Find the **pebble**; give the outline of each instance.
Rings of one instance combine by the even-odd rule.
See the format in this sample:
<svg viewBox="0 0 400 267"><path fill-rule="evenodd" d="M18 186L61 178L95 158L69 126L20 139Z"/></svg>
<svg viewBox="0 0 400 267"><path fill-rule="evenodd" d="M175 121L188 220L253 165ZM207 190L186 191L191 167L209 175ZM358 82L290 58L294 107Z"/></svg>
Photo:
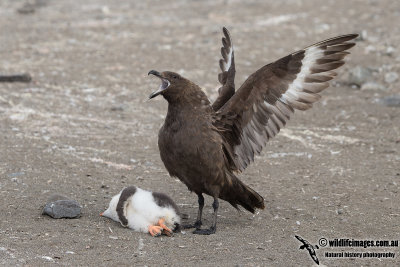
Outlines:
<svg viewBox="0 0 400 267"><path fill-rule="evenodd" d="M82 208L78 202L74 200L72 200L62 195L56 194L52 194L49 198L43 210L43 214L51 217L55 219L64 218L75 218L80 217L81 213L81 208Z"/></svg>
<svg viewBox="0 0 400 267"><path fill-rule="evenodd" d="M385 76L385 82L388 83L394 83L399 77L399 75L395 72L388 72L390 73L386 73Z"/></svg>
<svg viewBox="0 0 400 267"><path fill-rule="evenodd" d="M14 177L21 176L25 174L24 172L18 172L9 174L8 173L8 177Z"/></svg>
<svg viewBox="0 0 400 267"><path fill-rule="evenodd" d="M111 111L124 111L126 108L126 106L122 104L120 105L115 105L110 108Z"/></svg>
<svg viewBox="0 0 400 267"><path fill-rule="evenodd" d="M110 12L110 8L107 6L102 6L101 10L104 15L108 15L112 12Z"/></svg>
<svg viewBox="0 0 400 267"><path fill-rule="evenodd" d="M377 48L376 47L372 45L367 45L369 46L365 47L365 52L366 54L370 54L376 52L377 50Z"/></svg>
<svg viewBox="0 0 400 267"><path fill-rule="evenodd" d="M379 99L378 102L383 105L390 107L400 107L400 95L392 95L394 96L390 96Z"/></svg>
<svg viewBox="0 0 400 267"><path fill-rule="evenodd" d="M42 256L42 259L44 259L48 261L53 261L55 260L51 257L47 256Z"/></svg>
<svg viewBox="0 0 400 267"><path fill-rule="evenodd" d="M395 50L395 48L391 46L387 47L385 53L387 54L385 55L392 56L394 54Z"/></svg>
<svg viewBox="0 0 400 267"><path fill-rule="evenodd" d="M28 3L23 6L17 9L17 12L21 14L27 14L34 13L35 11L35 7L32 5Z"/></svg>
<svg viewBox="0 0 400 267"><path fill-rule="evenodd" d="M140 238L138 242L138 246L137 250L138 254L142 254L141 251L142 251L144 247L144 243L142 238Z"/></svg>
<svg viewBox="0 0 400 267"><path fill-rule="evenodd" d="M355 85L359 87L360 87L369 80L372 75L372 71L368 68L357 66L349 71L348 73L347 82L351 85Z"/></svg>
<svg viewBox="0 0 400 267"><path fill-rule="evenodd" d="M355 39L358 41L365 41L367 40L368 36L367 30L362 30L358 37Z"/></svg>
<svg viewBox="0 0 400 267"><path fill-rule="evenodd" d="M381 84L374 82L368 82L364 83L361 87L361 90L386 90L387 88Z"/></svg>

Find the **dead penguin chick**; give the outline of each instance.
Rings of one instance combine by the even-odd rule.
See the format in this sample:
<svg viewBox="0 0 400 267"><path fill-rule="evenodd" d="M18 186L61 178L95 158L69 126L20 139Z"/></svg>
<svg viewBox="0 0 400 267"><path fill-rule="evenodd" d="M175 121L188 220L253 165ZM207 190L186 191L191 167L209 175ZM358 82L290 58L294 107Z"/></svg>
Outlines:
<svg viewBox="0 0 400 267"><path fill-rule="evenodd" d="M152 192L144 190L134 186L124 188L119 194L114 196L111 200L108 208L102 213L100 215L121 223L124 227L128 227L136 231L147 233L148 232L153 236L157 236L163 234L170 236L173 230L178 230L180 223L180 218L177 206L171 198L162 193Z"/></svg>

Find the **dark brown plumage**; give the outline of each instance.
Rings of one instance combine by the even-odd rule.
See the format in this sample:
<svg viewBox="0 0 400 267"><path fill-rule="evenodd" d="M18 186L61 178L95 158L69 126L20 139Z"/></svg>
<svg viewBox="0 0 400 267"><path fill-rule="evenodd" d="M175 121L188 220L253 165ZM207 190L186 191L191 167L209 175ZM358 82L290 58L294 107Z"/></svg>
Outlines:
<svg viewBox="0 0 400 267"><path fill-rule="evenodd" d="M343 58L348 54L347 50L356 44L347 41L354 39L358 35L354 34L340 36L323 41L289 55L263 67L252 74L236 92L234 82L235 71L233 47L229 32L224 28L223 46L221 50L222 58L220 62L221 72L218 76L221 85L218 98L212 105L199 86L175 73L169 71L161 73L153 70L148 73L161 78L162 83L159 89L149 96L152 98L160 94L169 102L167 116L159 134L159 146L161 158L171 176L176 176L192 191L198 195L199 209L197 220L191 227L196 227L195 234L210 234L215 232L219 198L227 201L237 209L239 205L253 213L256 208L264 209L264 200L260 195L240 181L233 173L242 172L266 144L269 139L275 136L290 118L295 109L306 110L321 97L317 94L329 86L328 81L337 75L332 70L344 64ZM212 226L208 229L200 229L204 203L203 192L213 197L214 217Z"/></svg>

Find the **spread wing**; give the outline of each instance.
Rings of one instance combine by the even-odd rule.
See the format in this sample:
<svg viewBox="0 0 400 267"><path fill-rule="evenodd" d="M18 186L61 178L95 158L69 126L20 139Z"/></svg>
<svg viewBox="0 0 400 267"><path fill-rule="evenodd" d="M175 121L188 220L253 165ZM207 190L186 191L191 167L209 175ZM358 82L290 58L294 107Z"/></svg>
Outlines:
<svg viewBox="0 0 400 267"><path fill-rule="evenodd" d="M222 108L216 112L214 124L220 131L225 140L225 149L227 156L230 160L230 169L234 171L243 171L254 159L254 155L259 154L269 139L275 136L291 117L295 109L304 110L311 108L313 103L322 98L318 93L329 86L328 81L332 79L337 75L333 70L343 65L345 56L350 53L346 51L356 44L349 41L357 37L357 34L349 34L329 39L315 44L289 55L263 67L251 75Z"/></svg>
<svg viewBox="0 0 400 267"><path fill-rule="evenodd" d="M310 253L311 258L315 261L314 262L318 264L319 266L319 260L314 252L314 254L312 254Z"/></svg>
<svg viewBox="0 0 400 267"><path fill-rule="evenodd" d="M307 241L305 240L301 237L297 235L295 235L296 240L297 239L304 244L306 244Z"/></svg>
<svg viewBox="0 0 400 267"><path fill-rule="evenodd" d="M234 54L232 41L228 30L224 26L223 31L224 36L222 40L223 47L221 47L221 51L222 59L220 59L219 63L221 71L218 76L218 79L222 86L218 89L219 95L218 97L212 105L212 106L215 111L219 110L235 93L235 87L234 83L235 73Z"/></svg>

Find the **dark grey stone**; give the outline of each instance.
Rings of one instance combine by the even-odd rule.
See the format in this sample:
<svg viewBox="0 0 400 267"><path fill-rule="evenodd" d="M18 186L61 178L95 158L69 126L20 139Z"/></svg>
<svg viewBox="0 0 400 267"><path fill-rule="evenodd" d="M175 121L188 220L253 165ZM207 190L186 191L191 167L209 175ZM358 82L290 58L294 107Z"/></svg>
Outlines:
<svg viewBox="0 0 400 267"><path fill-rule="evenodd" d="M120 105L115 105L110 108L111 111L124 111L126 108L126 106L122 104Z"/></svg>
<svg viewBox="0 0 400 267"><path fill-rule="evenodd" d="M386 106L391 107L400 107L400 95L392 95L394 96L390 96L379 99L379 103Z"/></svg>
<svg viewBox="0 0 400 267"><path fill-rule="evenodd" d="M77 201L69 199L66 197L62 195L56 194L50 196L43 210L43 214L51 217L56 219L63 218L76 218L80 217L81 213L81 207L79 203Z"/></svg>

